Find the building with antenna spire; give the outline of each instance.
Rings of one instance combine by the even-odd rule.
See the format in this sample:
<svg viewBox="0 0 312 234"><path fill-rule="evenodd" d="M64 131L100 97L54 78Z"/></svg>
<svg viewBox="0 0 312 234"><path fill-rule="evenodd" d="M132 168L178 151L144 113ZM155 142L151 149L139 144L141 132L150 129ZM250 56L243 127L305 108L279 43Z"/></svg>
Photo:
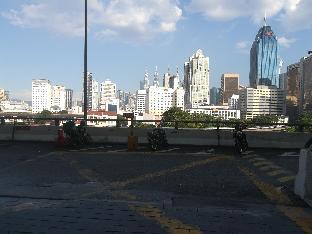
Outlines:
<svg viewBox="0 0 312 234"><path fill-rule="evenodd" d="M256 88L258 85L273 86L279 87L279 75L278 73L279 69L278 42L276 36L272 30L271 26L268 26L266 16L264 18L264 25L259 30L252 45L250 52L250 69L249 78L251 87Z"/></svg>
<svg viewBox="0 0 312 234"><path fill-rule="evenodd" d="M156 65L154 76L153 86L159 87L159 77L158 68Z"/></svg>

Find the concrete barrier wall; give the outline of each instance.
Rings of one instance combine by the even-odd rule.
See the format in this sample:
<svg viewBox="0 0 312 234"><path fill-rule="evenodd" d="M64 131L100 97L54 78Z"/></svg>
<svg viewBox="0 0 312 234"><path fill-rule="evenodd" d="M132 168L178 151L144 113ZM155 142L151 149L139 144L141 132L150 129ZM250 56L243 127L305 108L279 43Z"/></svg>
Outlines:
<svg viewBox="0 0 312 234"><path fill-rule="evenodd" d="M216 146L219 142L220 146L233 146L234 142L232 136L232 131L228 130L220 130L219 135L219 140L217 130L191 129L181 129L177 130L169 128L165 128L169 145L203 145ZM246 131L247 139L250 147L269 148L303 148L304 145L312 135L307 133L293 133L264 131ZM33 126L29 128L16 127L14 135L14 140L19 141L38 141L51 142L56 140L59 127L49 126ZM127 138L130 133L130 128L102 128L88 127L88 132L91 136L94 142L99 143L127 143ZM0 127L0 140L7 141L12 139L13 126L5 125ZM134 129L134 135L138 136L139 143L143 144L147 143L147 132L151 131L151 129Z"/></svg>

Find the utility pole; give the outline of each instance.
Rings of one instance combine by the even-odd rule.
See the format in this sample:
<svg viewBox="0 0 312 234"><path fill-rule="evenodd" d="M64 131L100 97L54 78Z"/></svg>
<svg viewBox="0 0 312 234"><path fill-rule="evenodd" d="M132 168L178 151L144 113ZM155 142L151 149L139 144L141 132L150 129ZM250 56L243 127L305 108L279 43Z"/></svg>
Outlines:
<svg viewBox="0 0 312 234"><path fill-rule="evenodd" d="M88 76L87 71L87 29L88 31L87 22L87 0L85 0L85 29L84 46L84 119L86 126L87 124L87 114L88 108L87 91L87 80Z"/></svg>

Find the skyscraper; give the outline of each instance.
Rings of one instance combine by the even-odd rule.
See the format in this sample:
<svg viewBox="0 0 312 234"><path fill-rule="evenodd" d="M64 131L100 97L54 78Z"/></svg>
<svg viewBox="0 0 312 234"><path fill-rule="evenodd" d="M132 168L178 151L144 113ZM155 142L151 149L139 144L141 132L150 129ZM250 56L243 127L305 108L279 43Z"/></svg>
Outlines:
<svg viewBox="0 0 312 234"><path fill-rule="evenodd" d="M232 96L233 95L238 95L239 93L239 74L223 74L221 78L221 85L220 100L222 105L228 105L228 101Z"/></svg>
<svg viewBox="0 0 312 234"><path fill-rule="evenodd" d="M146 69L144 76L144 80L142 81L140 81L140 90L144 90L148 89L149 85L149 76L147 71Z"/></svg>
<svg viewBox="0 0 312 234"><path fill-rule="evenodd" d="M66 108L67 110L72 109L73 95L73 90L71 89L67 89L65 90L66 96L66 102L65 100L66 104Z"/></svg>
<svg viewBox="0 0 312 234"><path fill-rule="evenodd" d="M203 51L199 49L194 55L190 57L188 62L185 63L184 68L184 77L185 99L185 104L187 108L196 108L202 105L209 105L210 101L209 78L209 58L204 56Z"/></svg>
<svg viewBox="0 0 312 234"><path fill-rule="evenodd" d="M266 19L264 26L260 28L250 51L250 69L249 78L251 87L255 88L259 85L263 85L270 86L274 85L279 88L279 78L278 74L279 70L278 51L278 43L277 38L273 31L272 32L271 26L266 25Z"/></svg>
<svg viewBox="0 0 312 234"><path fill-rule="evenodd" d="M99 106L100 95L99 90L99 82L94 79L93 78L93 74L89 72L87 74L87 106L88 110L98 110Z"/></svg>

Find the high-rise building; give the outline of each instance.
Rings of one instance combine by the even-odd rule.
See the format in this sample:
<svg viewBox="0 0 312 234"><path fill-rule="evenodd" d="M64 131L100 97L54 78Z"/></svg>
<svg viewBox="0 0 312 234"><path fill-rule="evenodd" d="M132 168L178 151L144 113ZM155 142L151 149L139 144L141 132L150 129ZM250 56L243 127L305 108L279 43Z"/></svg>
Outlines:
<svg viewBox="0 0 312 234"><path fill-rule="evenodd" d="M88 72L87 75L87 101L86 99L87 104L87 108L88 110L92 110L92 91L93 77L92 73ZM83 101L84 104L84 94L82 99Z"/></svg>
<svg viewBox="0 0 312 234"><path fill-rule="evenodd" d="M153 86L159 87L159 77L158 68L156 65L154 76Z"/></svg>
<svg viewBox="0 0 312 234"><path fill-rule="evenodd" d="M38 113L43 111L44 110L49 110L51 109L52 99L52 86L50 81L46 79L33 79L32 82L32 112L34 113Z"/></svg>
<svg viewBox="0 0 312 234"><path fill-rule="evenodd" d="M301 79L301 85L302 83L301 89L300 108L300 112L308 112L312 113L312 51L309 51L308 56L301 59L300 62L300 68L302 72Z"/></svg>
<svg viewBox="0 0 312 234"><path fill-rule="evenodd" d="M185 91L182 87L177 87L176 89L172 89L174 90L173 97L173 106L176 107L181 108L179 109L184 110L185 105L184 101Z"/></svg>
<svg viewBox="0 0 312 234"><path fill-rule="evenodd" d="M92 73L88 72L87 75L87 106L88 110L98 110L99 106L100 96L99 82L94 79ZM83 99L84 101L84 98Z"/></svg>
<svg viewBox="0 0 312 234"><path fill-rule="evenodd" d="M52 111L59 111L66 110L66 94L65 87L61 85L56 85L52 87L52 102L51 107Z"/></svg>
<svg viewBox="0 0 312 234"><path fill-rule="evenodd" d="M140 82L140 90L144 90L148 89L149 85L149 76L147 71L145 71L144 78L144 80Z"/></svg>
<svg viewBox="0 0 312 234"><path fill-rule="evenodd" d="M110 100L115 99L116 99L117 88L116 84L109 80L105 80L107 81L101 83L100 88L100 90L101 104L103 104Z"/></svg>
<svg viewBox="0 0 312 234"><path fill-rule="evenodd" d="M66 89L65 92L65 106L66 110L72 109L73 99L73 90L71 89Z"/></svg>
<svg viewBox="0 0 312 234"><path fill-rule="evenodd" d="M99 82L93 79L92 82L92 110L98 110L99 106L100 96L99 89L100 91L99 86Z"/></svg>
<svg viewBox="0 0 312 234"><path fill-rule="evenodd" d="M268 115L273 115L280 116L285 115L285 94L284 90L277 88L273 86L257 86L257 88L249 88L241 89L239 95L239 105L241 112L242 118L247 119L252 119L257 116Z"/></svg>
<svg viewBox="0 0 312 234"><path fill-rule="evenodd" d="M145 107L148 114L152 114L156 116L161 116L164 112L168 110L172 107L179 107L183 109L184 102L181 100L184 99L184 92L183 88L179 88L176 90L169 88L153 86L149 86L151 87L147 89L146 98L146 103Z"/></svg>
<svg viewBox="0 0 312 234"><path fill-rule="evenodd" d="M272 32L271 26L266 25L266 20L264 26L260 28L252 45L250 52L250 74L249 72L250 87L256 88L259 85L263 85L270 86L274 85L279 88L278 80L279 78L279 70L278 43L277 38L273 31Z"/></svg>
<svg viewBox="0 0 312 234"><path fill-rule="evenodd" d="M215 105L215 106L220 104L220 97L221 89L219 88L214 87L210 89L210 103L211 105Z"/></svg>
<svg viewBox="0 0 312 234"><path fill-rule="evenodd" d="M169 70L168 68L168 72L164 74L163 81L163 87L169 88L169 83L171 75L170 76Z"/></svg>
<svg viewBox="0 0 312 234"><path fill-rule="evenodd" d="M138 90L136 93L136 106L135 111L138 113L146 113L146 95L147 91L145 90Z"/></svg>
<svg viewBox="0 0 312 234"><path fill-rule="evenodd" d="M189 61L184 64L184 77L185 99L185 104L187 108L196 108L202 105L209 105L210 101L209 76L209 58L204 56L203 51L199 49L194 55L189 58Z"/></svg>
<svg viewBox="0 0 312 234"><path fill-rule="evenodd" d="M7 100L6 99L5 94L5 90L0 88L0 102L3 101Z"/></svg>
<svg viewBox="0 0 312 234"><path fill-rule="evenodd" d="M301 58L299 62L292 64L287 67L287 71L285 74L281 74L280 76L282 83L280 86L285 91L286 95L286 115L289 116L289 121L292 122L296 121L298 118L298 116L304 112L312 112L312 51L305 57Z"/></svg>
<svg viewBox="0 0 312 234"><path fill-rule="evenodd" d="M231 97L230 99L229 97L228 104L229 108L233 110L235 110L239 109L239 95L237 95L233 94Z"/></svg>
<svg viewBox="0 0 312 234"><path fill-rule="evenodd" d="M221 78L221 90L220 94L221 104L223 105L227 105L229 104L228 101L232 96L233 95L238 95L239 91L239 74L223 74Z"/></svg>

